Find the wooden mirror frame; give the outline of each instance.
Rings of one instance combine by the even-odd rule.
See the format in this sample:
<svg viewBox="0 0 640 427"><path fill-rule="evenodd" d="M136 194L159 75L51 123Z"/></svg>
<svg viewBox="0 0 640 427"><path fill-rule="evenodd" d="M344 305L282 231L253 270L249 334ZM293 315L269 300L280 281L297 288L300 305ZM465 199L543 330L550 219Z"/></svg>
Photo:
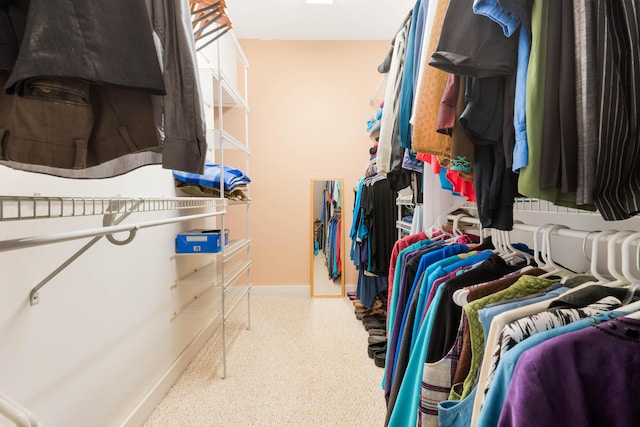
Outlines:
<svg viewBox="0 0 640 427"><path fill-rule="evenodd" d="M345 293L345 252L344 217L342 213L344 209L344 178L312 178L310 182L310 224L309 245L308 245L310 256L310 296L314 298L329 298L344 297ZM326 183L331 181L339 182L341 190L339 196L339 202L341 210L340 215L339 229L340 235L339 249L340 253L340 268L339 287L335 293L317 293L318 286L315 282L315 263L314 246L316 238L315 235L316 230L314 224L316 220L314 199L315 191L315 183ZM334 285L338 288L338 282L334 280ZM332 280L327 277L329 283Z"/></svg>

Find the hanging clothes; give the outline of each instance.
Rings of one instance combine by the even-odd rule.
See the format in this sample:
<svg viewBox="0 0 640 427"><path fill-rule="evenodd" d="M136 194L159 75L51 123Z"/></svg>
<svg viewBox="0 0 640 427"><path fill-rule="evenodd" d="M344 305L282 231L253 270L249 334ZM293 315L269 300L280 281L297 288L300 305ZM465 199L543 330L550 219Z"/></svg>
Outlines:
<svg viewBox="0 0 640 427"><path fill-rule="evenodd" d="M541 423L545 425L635 425L640 415L640 408L633 398L627 400L620 397L636 397L640 391L640 374L636 368L638 364L638 350L640 343L640 321L622 317L604 323L554 337L526 351L519 357L499 421L498 426L521 426ZM564 399L548 399L551 390L564 395ZM591 357L580 357L588 353ZM533 377L532 372L538 373Z"/></svg>
<svg viewBox="0 0 640 427"><path fill-rule="evenodd" d="M196 74L195 53L188 3L163 0L149 0L145 3L122 1L109 2L108 10L86 2L70 1L61 6L44 0L17 0L0 9L0 40L7 43L0 53L0 83L4 89L0 95L1 163L12 168L70 178L107 178L122 174L145 165L162 163L165 168L202 173L206 151L203 108ZM60 32L59 28L74 28L78 30Z"/></svg>
<svg viewBox="0 0 640 427"><path fill-rule="evenodd" d="M358 281L356 294L363 305L367 307L372 307L378 294L388 288L387 277L389 273L391 255L397 236L395 225L397 220L397 208L395 202L398 194L391 189L387 180L378 175L360 179L356 195L352 225L350 236L352 240L351 259L358 270Z"/></svg>

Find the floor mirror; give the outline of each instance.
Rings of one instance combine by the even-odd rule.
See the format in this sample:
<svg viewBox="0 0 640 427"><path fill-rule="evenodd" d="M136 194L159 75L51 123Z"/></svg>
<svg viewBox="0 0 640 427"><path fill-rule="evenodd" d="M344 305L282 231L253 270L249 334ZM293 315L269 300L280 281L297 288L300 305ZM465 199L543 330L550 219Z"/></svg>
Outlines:
<svg viewBox="0 0 640 427"><path fill-rule="evenodd" d="M344 297L344 225L342 217L344 187L342 178L311 179L310 192L310 203L311 207L310 224L310 281L311 297Z"/></svg>

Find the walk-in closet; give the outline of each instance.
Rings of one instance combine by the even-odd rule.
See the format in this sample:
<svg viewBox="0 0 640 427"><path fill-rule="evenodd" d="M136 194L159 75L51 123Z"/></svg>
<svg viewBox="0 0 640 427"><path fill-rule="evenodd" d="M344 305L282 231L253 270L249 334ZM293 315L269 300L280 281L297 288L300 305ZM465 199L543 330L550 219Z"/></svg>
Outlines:
<svg viewBox="0 0 640 427"><path fill-rule="evenodd" d="M355 427L640 426L640 65L640 14L635 0L396 0L109 0L0 0L0 427L271 427L290 426Z"/></svg>

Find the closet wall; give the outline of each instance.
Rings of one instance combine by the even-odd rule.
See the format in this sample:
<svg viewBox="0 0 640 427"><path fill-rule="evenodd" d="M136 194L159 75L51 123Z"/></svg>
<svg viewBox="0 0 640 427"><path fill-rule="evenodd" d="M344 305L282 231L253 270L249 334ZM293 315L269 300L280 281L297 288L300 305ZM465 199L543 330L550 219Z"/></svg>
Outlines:
<svg viewBox="0 0 640 427"><path fill-rule="evenodd" d="M251 65L249 76L251 115L249 134L252 139L260 138L261 143L252 146L251 158L252 234L252 280L254 285L309 285L309 250L310 246L309 223L309 183L311 178L344 177L346 207L352 207L354 201L353 186L365 172L370 144L366 131L366 122L375 111L367 102L382 76L376 70L389 49L389 41L280 41L240 40L241 45ZM346 263L346 286L356 284L356 273L351 263ZM351 209L345 210L345 231L351 226Z"/></svg>
<svg viewBox="0 0 640 427"><path fill-rule="evenodd" d="M207 260L191 258L173 259L175 233L193 228L215 226L214 219L199 222L171 224L140 230L131 243L123 246L113 245L103 238L40 290L40 303L34 306L29 305L29 291L90 239L84 239L0 253L0 270L2 274L0 308L0 390L30 410L47 426L119 426L143 402L137 417L130 425L139 425L179 374L204 341L195 338L210 319L206 317L184 316L172 317L189 296L189 290L172 287L174 281ZM12 170L3 166L0 170L1 193L5 195L26 195L94 197L177 197L170 169L165 171L158 166L148 166L119 177L101 180L72 180ZM0 240L102 227L102 216L27 220L3 223L0 229ZM131 214L122 224L166 218L177 214L173 211Z"/></svg>

